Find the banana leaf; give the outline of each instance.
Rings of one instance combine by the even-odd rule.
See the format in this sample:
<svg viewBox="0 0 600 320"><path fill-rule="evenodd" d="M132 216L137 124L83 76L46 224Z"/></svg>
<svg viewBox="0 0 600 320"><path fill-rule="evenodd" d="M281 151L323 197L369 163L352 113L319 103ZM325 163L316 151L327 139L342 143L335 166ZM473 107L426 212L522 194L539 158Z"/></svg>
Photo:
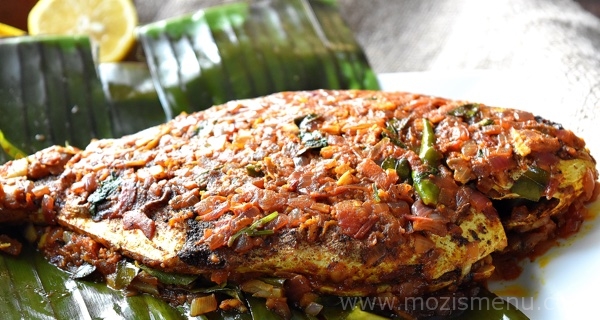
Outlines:
<svg viewBox="0 0 600 320"><path fill-rule="evenodd" d="M240 2L210 8L188 15L139 27L137 32L166 114L169 118L180 113L199 110L234 99L255 97L285 90L302 90L326 88L339 89L378 89L378 83L361 48L342 19L335 2L314 0L268 0Z"/></svg>
<svg viewBox="0 0 600 320"><path fill-rule="evenodd" d="M93 138L113 136L110 121L110 110L97 75L89 38L82 36L42 36L40 37L16 37L0 39L0 127L6 140L25 153L29 154L54 144L84 146ZM7 154L0 152L0 163L9 159Z"/></svg>
<svg viewBox="0 0 600 320"><path fill-rule="evenodd" d="M71 145L84 148L93 138L109 138L129 134L167 121L146 65L142 63L96 64L93 57L93 48L87 36L24 36L0 39L0 146L0 163L54 145Z"/></svg>
<svg viewBox="0 0 600 320"><path fill-rule="evenodd" d="M148 68L146 64L141 62L120 62L118 63L102 63L98 65L98 71L101 82L113 112L112 124L114 136L118 137L140 131L149 127L163 123L167 120L159 100Z"/></svg>
<svg viewBox="0 0 600 320"><path fill-rule="evenodd" d="M66 320L83 319L188 319L186 311L172 307L167 303L149 295L126 296L123 292L113 290L102 284L89 281L71 279L69 274L50 264L31 246L26 246L20 256L0 255L0 307L3 319L62 319Z"/></svg>

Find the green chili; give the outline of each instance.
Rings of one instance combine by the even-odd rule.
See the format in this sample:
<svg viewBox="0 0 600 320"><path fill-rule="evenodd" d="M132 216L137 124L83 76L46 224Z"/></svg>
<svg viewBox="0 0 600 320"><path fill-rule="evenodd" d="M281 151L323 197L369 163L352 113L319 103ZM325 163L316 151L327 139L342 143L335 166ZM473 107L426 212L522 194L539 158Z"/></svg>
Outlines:
<svg viewBox="0 0 600 320"><path fill-rule="evenodd" d="M439 187L429 178L429 173L425 174L420 174L415 171L414 170L412 176L413 178L415 190L425 205L433 205L437 204L438 199L440 191Z"/></svg>
<svg viewBox="0 0 600 320"><path fill-rule="evenodd" d="M261 165L259 164L250 164L246 166L246 168L247 174L252 177L262 177L264 176L264 172L261 170L263 169Z"/></svg>
<svg viewBox="0 0 600 320"><path fill-rule="evenodd" d="M237 238L243 234L250 236L256 236L269 235L275 232L272 230L257 230L263 227L264 225L273 220L278 216L278 212L276 211L256 221L249 226L240 230L231 236L226 244L230 247L232 246Z"/></svg>
<svg viewBox="0 0 600 320"><path fill-rule="evenodd" d="M384 170L389 169L394 169L398 175L401 181L404 182L412 183L411 178L411 170L409 162L406 158L397 159L392 157L388 157L382 162L381 166Z"/></svg>
<svg viewBox="0 0 600 320"><path fill-rule="evenodd" d="M182 274L169 272L165 272L160 270L153 269L144 265L137 265L137 266L152 276L156 277L160 282L164 284L184 286L188 286L194 282L198 277L197 275Z"/></svg>
<svg viewBox="0 0 600 320"><path fill-rule="evenodd" d="M479 110L479 104L478 104L468 103L470 104L465 104L458 107L447 113L450 115L458 117L461 117L468 120L472 118L476 115Z"/></svg>
<svg viewBox="0 0 600 320"><path fill-rule="evenodd" d="M114 288L119 290L127 288L139 272L140 268L134 264L126 261L121 261L117 263L116 275L115 277Z"/></svg>
<svg viewBox="0 0 600 320"><path fill-rule="evenodd" d="M485 119L484 119L478 122L477 125L482 126L486 126L494 124L494 120L487 118Z"/></svg>
<svg viewBox="0 0 600 320"><path fill-rule="evenodd" d="M432 124L427 119L423 118L423 126L422 139L419 156L430 170L422 171L413 171L412 176L415 190L425 205L435 205L437 202L440 190L438 186L431 180L430 175L436 171L438 163L441 157L440 153L435 148L435 134Z"/></svg>
<svg viewBox="0 0 600 320"><path fill-rule="evenodd" d="M433 127L431 123L427 119L423 118L423 125L422 140L420 149L419 156L425 163L431 166L436 166L441 157L439 153L435 148L435 135Z"/></svg>

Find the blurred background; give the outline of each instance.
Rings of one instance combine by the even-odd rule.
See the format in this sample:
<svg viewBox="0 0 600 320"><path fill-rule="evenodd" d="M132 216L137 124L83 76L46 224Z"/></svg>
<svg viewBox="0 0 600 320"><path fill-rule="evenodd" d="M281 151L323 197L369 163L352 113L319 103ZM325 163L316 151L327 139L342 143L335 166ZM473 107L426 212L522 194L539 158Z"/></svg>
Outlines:
<svg viewBox="0 0 600 320"><path fill-rule="evenodd" d="M511 0L495 1L461 0L338 0L342 14L364 48L376 72L396 72L467 69L508 69L555 68L565 76L574 77L573 81L597 81L600 70L600 62L597 58L600 44L600 0ZM134 0L141 24L171 17L234 0ZM26 29L27 13L36 0L0 0L0 22Z"/></svg>
<svg viewBox="0 0 600 320"><path fill-rule="evenodd" d="M495 1L460 0L338 0L342 14L364 48L376 72L394 72L469 69L560 68L563 74L570 74L578 81L596 81L600 66L600 62L597 58L600 44L600 0L511 0ZM171 17L235 0L134 0L141 24ZM36 0L0 0L0 21L26 30L27 13ZM592 68L597 72L585 73Z"/></svg>
<svg viewBox="0 0 600 320"><path fill-rule="evenodd" d="M552 94L557 97L558 103L567 107L580 125L593 125L598 119L599 112L594 112L600 101L600 0L513 0L491 1L469 0L338 0L342 15L364 49L371 64L377 73L407 72L442 72L472 70L517 71L522 74L539 75L553 80ZM141 24L171 17L233 0L135 0ZM0 21L17 27L26 28L26 15L35 0L0 0Z"/></svg>
<svg viewBox="0 0 600 320"><path fill-rule="evenodd" d="M503 68L520 65L541 64L553 54L564 55L568 50L586 55L584 45L596 50L600 45L600 0L513 0L493 1L459 0L338 0L342 14L367 52L373 66L379 72L416 71L444 68ZM237 0L134 0L141 24L192 12L199 9ZM27 30L27 13L37 0L0 0L0 22Z"/></svg>

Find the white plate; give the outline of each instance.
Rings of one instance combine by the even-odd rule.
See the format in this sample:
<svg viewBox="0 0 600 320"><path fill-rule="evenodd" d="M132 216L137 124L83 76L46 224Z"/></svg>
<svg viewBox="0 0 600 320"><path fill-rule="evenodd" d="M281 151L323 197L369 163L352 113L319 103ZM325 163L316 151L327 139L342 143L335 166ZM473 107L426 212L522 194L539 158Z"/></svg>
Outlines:
<svg viewBox="0 0 600 320"><path fill-rule="evenodd" d="M533 262L527 261L523 263L524 271L516 281L495 282L490 285L491 289L515 305L532 319L588 319L598 314L600 281L600 231L599 218L585 222L580 233L568 239ZM509 72L471 71L473 72L434 72L381 74L379 78L383 90L392 91L404 91L427 94L454 99L462 99L496 106L522 109L556 122L564 124L567 129L572 129L585 139L593 155L600 154L599 124L595 126L578 126L572 110L561 106L566 96L562 86L550 77ZM600 203L596 203L590 206L591 212L600 212Z"/></svg>

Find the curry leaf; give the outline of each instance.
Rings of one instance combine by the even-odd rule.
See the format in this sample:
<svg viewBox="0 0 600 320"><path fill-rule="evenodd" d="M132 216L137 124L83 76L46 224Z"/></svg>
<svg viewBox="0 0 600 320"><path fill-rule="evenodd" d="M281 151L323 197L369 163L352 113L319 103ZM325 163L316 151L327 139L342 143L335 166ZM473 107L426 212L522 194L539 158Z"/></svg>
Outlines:
<svg viewBox="0 0 600 320"><path fill-rule="evenodd" d="M470 104L465 104L458 107L454 109L447 113L450 115L458 117L462 117L467 120L472 118L476 115L479 110L479 104L473 103L468 103Z"/></svg>
<svg viewBox="0 0 600 320"><path fill-rule="evenodd" d="M327 140L322 134L320 131L313 131L309 132L301 132L300 135L301 140L306 150L309 149L316 149L324 147L328 145Z"/></svg>
<svg viewBox="0 0 600 320"><path fill-rule="evenodd" d="M100 185L93 193L88 196L87 200L90 204L90 212L94 220L98 220L103 217L98 216L97 207L100 203L104 201L110 196L115 193L120 186L121 182L121 179L115 175L109 175L105 180L100 183Z"/></svg>
<svg viewBox="0 0 600 320"><path fill-rule="evenodd" d="M388 137L392 143L402 148L406 148L406 145L401 141L400 134L401 132L406 126L408 122L408 117L401 120L393 118L387 121L386 120L386 125L385 129L383 133L383 137Z"/></svg>

